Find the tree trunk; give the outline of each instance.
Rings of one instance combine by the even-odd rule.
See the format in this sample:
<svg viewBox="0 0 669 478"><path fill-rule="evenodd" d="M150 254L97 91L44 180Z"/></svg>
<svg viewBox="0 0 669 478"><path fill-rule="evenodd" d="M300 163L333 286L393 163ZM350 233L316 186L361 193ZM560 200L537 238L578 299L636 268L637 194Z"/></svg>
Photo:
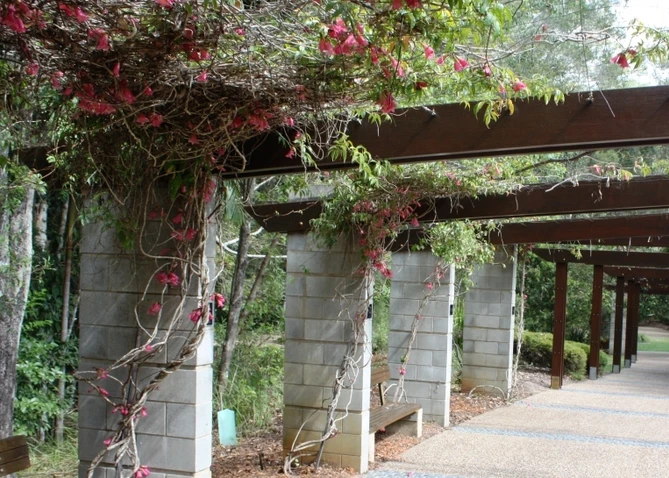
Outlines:
<svg viewBox="0 0 669 478"><path fill-rule="evenodd" d="M243 296L246 273L248 266L248 254L251 234L249 220L245 216L240 227L237 255L230 294L230 303L226 328L226 336L222 350L219 371L219 393L223 393L226 387L231 361L239 331L239 321L243 306ZM255 184L254 178L242 181L242 202L250 202L253 195Z"/></svg>
<svg viewBox="0 0 669 478"><path fill-rule="evenodd" d="M11 436L13 432L13 412L16 383L16 367L21 329L28 296L32 266L32 237L34 189L29 185L9 190L9 179L7 170L3 167L0 171L0 349L0 438Z"/></svg>
<svg viewBox="0 0 669 478"><path fill-rule="evenodd" d="M70 196L68 210L65 243L65 265L63 283L63 301L61 313L61 344L63 348L68 341L70 328L69 324L70 312L70 298L73 246L73 235L76 218L76 210L72 196ZM61 410L56 421L55 434L56 442L63 442L64 426L64 411ZM64 378L66 371L63 369L63 375L58 381L58 398L61 403L65 400L66 383Z"/></svg>
<svg viewBox="0 0 669 478"><path fill-rule="evenodd" d="M33 215L33 239L34 259L39 267L41 262L47 252L48 239L47 232L48 210L48 202L45 195L35 192ZM38 434L38 438L41 443L46 442L46 430L48 427L48 415L44 412L41 418L42 423L39 428ZM42 385L43 392L46 396L49 384L45 382Z"/></svg>
<svg viewBox="0 0 669 478"><path fill-rule="evenodd" d="M248 266L248 254L250 239L250 226L246 217L240 228L237 256L233 278L230 297L230 305L226 327L226 337L223 346L219 371L219 390L221 394L224 391L227 384L227 380L231 361L239 331L239 320L241 312L243 308L243 297L245 277Z"/></svg>

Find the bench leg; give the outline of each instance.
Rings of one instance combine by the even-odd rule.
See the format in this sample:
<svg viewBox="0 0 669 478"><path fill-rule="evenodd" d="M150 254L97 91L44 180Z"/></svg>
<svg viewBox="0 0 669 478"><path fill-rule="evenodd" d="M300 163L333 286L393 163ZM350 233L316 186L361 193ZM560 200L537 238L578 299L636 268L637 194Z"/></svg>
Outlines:
<svg viewBox="0 0 669 478"><path fill-rule="evenodd" d="M422 435L423 410L420 409L408 418L399 421L393 424L386 426L386 433L391 434L398 433L404 435L415 436L420 438Z"/></svg>
<svg viewBox="0 0 669 478"><path fill-rule="evenodd" d="M369 463L374 463L375 461L375 433L371 433L369 436L369 460L368 458Z"/></svg>

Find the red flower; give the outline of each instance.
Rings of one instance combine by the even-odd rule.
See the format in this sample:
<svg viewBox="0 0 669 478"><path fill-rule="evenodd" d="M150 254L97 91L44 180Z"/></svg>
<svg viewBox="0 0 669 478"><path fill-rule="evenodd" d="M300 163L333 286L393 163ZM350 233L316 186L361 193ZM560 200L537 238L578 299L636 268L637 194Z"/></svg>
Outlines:
<svg viewBox="0 0 669 478"><path fill-rule="evenodd" d="M109 38L106 32L99 28L96 28L88 31L88 37L97 41L96 50L109 51L110 48L109 43Z"/></svg>
<svg viewBox="0 0 669 478"><path fill-rule="evenodd" d="M425 58L429 60L434 58L435 54L434 49L428 45L424 45Z"/></svg>
<svg viewBox="0 0 669 478"><path fill-rule="evenodd" d="M242 36L246 35L245 34L245 30L242 28L236 28L235 31L236 34Z"/></svg>
<svg viewBox="0 0 669 478"><path fill-rule="evenodd" d="M133 104L135 101L135 97L134 95L129 88L125 87L123 87L118 91L117 95L116 95L118 99L125 102L129 104Z"/></svg>
<svg viewBox="0 0 669 478"><path fill-rule="evenodd" d="M208 74L206 71L202 71L196 78L196 81L202 83L206 83L208 78Z"/></svg>
<svg viewBox="0 0 669 478"><path fill-rule="evenodd" d="M408 8L413 9L419 8L422 6L420 0L406 0L406 1Z"/></svg>
<svg viewBox="0 0 669 478"><path fill-rule="evenodd" d="M525 83L519 80L515 80L517 81L513 84L512 88L514 92L519 92L525 90L527 87Z"/></svg>
<svg viewBox="0 0 669 478"><path fill-rule="evenodd" d="M415 87L417 90L421 90L424 89L428 87L428 83L424 81L418 81L415 83Z"/></svg>
<svg viewBox="0 0 669 478"><path fill-rule="evenodd" d="M9 28L17 33L24 33L26 30L25 26L23 22L19 17L15 15L15 6L11 4L7 7L7 12L0 22L0 23L5 25Z"/></svg>
<svg viewBox="0 0 669 478"><path fill-rule="evenodd" d="M28 75L35 76L37 73L39 69L39 65L36 63L32 63L26 67L26 72Z"/></svg>
<svg viewBox="0 0 669 478"><path fill-rule="evenodd" d="M377 102L381 107L381 111L384 113L391 113L395 111L396 105L395 100L391 93L384 91L380 95Z"/></svg>
<svg viewBox="0 0 669 478"><path fill-rule="evenodd" d="M163 122L163 116L155 112L150 115L149 119L153 127L159 127Z"/></svg>
<svg viewBox="0 0 669 478"><path fill-rule="evenodd" d="M151 96L153 95L153 91L150 86L146 86L143 91L143 94L146 96Z"/></svg>
<svg viewBox="0 0 669 478"><path fill-rule="evenodd" d="M222 294L218 293L214 293L213 295L212 293L212 299L215 303L218 308L223 308L226 302L225 298Z"/></svg>
<svg viewBox="0 0 669 478"><path fill-rule="evenodd" d="M150 471L148 467L144 466L140 466L138 470L134 473L134 478L144 478L149 476L151 472ZM162 0L165 1L172 1L170 0ZM158 1L162 1L160 0L155 0Z"/></svg>
<svg viewBox="0 0 669 478"><path fill-rule="evenodd" d="M345 23L342 18L337 18L334 24L330 25L328 28L328 36L342 40L348 33L348 29Z"/></svg>
<svg viewBox="0 0 669 478"><path fill-rule="evenodd" d="M118 78L120 75L120 62L116 62L116 63L112 69L112 72L113 76Z"/></svg>
<svg viewBox="0 0 669 478"><path fill-rule="evenodd" d="M402 8L403 4L402 5L402 0L393 0L391 7L392 10L397 10Z"/></svg>
<svg viewBox="0 0 669 478"><path fill-rule="evenodd" d="M199 142L199 141L196 134L194 133L190 136L189 141L189 143L193 145L197 145Z"/></svg>
<svg viewBox="0 0 669 478"><path fill-rule="evenodd" d="M175 287L179 286L180 282L178 275L172 272L171 272L167 274L167 284L173 287Z"/></svg>
<svg viewBox="0 0 669 478"><path fill-rule="evenodd" d="M329 40L325 38L321 38L319 42L319 43L318 47L321 52L327 55L334 55L334 50Z"/></svg>
<svg viewBox="0 0 669 478"><path fill-rule="evenodd" d="M162 309L162 305L158 302L154 302L149 308L147 312L150 315L157 315L160 311Z"/></svg>
<svg viewBox="0 0 669 478"><path fill-rule="evenodd" d="M611 63L620 65L623 68L628 68L629 64L625 53L620 53L611 58Z"/></svg>
<svg viewBox="0 0 669 478"><path fill-rule="evenodd" d="M174 6L174 0L155 0L158 5L164 8L170 9L171 8Z"/></svg>
<svg viewBox="0 0 669 478"><path fill-rule="evenodd" d="M454 61L454 68L456 72L459 72L469 66L469 63L464 59L460 57L456 57Z"/></svg>
<svg viewBox="0 0 669 478"><path fill-rule="evenodd" d="M492 74L492 72L490 67L487 63L484 67L483 71L485 76L488 77L490 77Z"/></svg>
<svg viewBox="0 0 669 478"><path fill-rule="evenodd" d="M99 388L99 392L102 396L107 397L109 396L109 392L105 389L101 387Z"/></svg>
<svg viewBox="0 0 669 478"><path fill-rule="evenodd" d="M199 308L194 310L189 314L189 319L193 322L198 322L202 316L202 310L203 309Z"/></svg>
<svg viewBox="0 0 669 478"><path fill-rule="evenodd" d="M142 114L141 114L137 116L136 121L138 124L143 125L144 125L150 121L148 117L146 115ZM150 213L153 214L155 214L155 212ZM150 216L150 218L153 218L151 215Z"/></svg>

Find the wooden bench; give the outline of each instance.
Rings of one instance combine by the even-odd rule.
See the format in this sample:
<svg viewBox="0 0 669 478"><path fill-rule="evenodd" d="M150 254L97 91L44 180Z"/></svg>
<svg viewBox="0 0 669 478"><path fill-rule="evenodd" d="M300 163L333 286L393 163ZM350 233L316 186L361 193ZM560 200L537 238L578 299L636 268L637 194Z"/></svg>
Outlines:
<svg viewBox="0 0 669 478"><path fill-rule="evenodd" d="M0 439L0 477L12 474L19 471L24 470L30 467L29 452L25 436L15 436L7 438Z"/></svg>
<svg viewBox="0 0 669 478"><path fill-rule="evenodd" d="M418 437L422 436L422 419L423 411L420 404L414 403L387 402L385 396L386 392L385 383L390 380L390 370L387 365L372 370L371 377L371 385L374 386L378 385L381 405L370 410L369 462L374 462L375 442L375 433L384 428L391 432L415 435ZM409 421L404 419L415 414L415 421ZM388 428L392 426L392 430Z"/></svg>

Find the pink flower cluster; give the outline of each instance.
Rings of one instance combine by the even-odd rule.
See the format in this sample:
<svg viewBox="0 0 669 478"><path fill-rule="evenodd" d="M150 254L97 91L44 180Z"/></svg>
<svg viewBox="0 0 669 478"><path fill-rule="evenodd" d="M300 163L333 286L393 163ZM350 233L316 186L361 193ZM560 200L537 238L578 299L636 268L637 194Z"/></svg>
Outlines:
<svg viewBox="0 0 669 478"><path fill-rule="evenodd" d="M180 279L178 275L173 272L166 272L163 271L156 273L155 278L157 282L163 285L168 285L172 287L177 287L180 283Z"/></svg>

